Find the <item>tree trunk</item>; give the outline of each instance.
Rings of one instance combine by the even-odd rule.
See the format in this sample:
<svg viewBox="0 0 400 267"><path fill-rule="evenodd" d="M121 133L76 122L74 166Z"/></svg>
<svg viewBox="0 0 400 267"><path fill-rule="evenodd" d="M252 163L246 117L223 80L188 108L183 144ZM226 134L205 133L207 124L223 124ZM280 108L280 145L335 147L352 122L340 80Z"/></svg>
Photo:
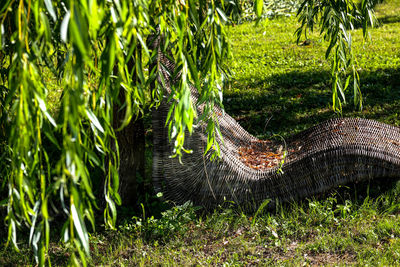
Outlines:
<svg viewBox="0 0 400 267"><path fill-rule="evenodd" d="M119 173L119 179L120 183L119 188L119 193L121 197L123 205L127 207L135 207L138 197L138 176L145 177L145 139L143 119L139 118L131 121L126 127L119 131L116 131L116 137L118 142L120 158ZM119 111L120 107L125 101L125 91L121 87L119 97L120 105L115 105L113 115L114 113L114 129L118 129L125 115L125 110ZM128 62L128 67L131 72L135 64L132 60ZM114 72L118 71L116 66ZM136 80L134 76L131 80Z"/></svg>
<svg viewBox="0 0 400 267"><path fill-rule="evenodd" d="M119 193L121 197L123 205L128 207L132 207L135 205L138 198L138 176L144 177L145 173L145 159L144 155L145 149L145 140L143 120L142 118L133 121L122 130L115 133L118 141L120 157L119 175L120 179ZM123 112L116 111L114 117L118 117L116 121L118 124L124 116Z"/></svg>

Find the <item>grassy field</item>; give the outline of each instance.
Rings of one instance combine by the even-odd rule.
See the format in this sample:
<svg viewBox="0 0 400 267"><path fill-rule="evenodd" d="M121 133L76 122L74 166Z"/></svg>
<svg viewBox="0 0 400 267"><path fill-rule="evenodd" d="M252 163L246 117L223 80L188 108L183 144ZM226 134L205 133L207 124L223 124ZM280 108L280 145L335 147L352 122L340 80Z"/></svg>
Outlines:
<svg viewBox="0 0 400 267"><path fill-rule="evenodd" d="M231 31L234 58L229 62L233 73L233 81L229 89L225 93L225 107L228 113L234 116L247 130L261 138L267 138L274 133L285 137L298 132L329 118L339 116L331 110L330 60L325 60L325 51L328 44L318 35L318 31L309 37L311 45L297 45L293 34L298 25L294 17L267 21L256 27L252 24L247 24L233 27ZM356 110L352 104L351 92L347 95L348 105L344 108L342 116L349 117L351 116L374 119L399 126L398 113L400 102L400 45L399 38L400 30L399 23L400 1L386 1L385 5L377 6L377 15L381 25L375 29L371 30L371 39L367 42L363 42L361 29L352 32L355 52L357 56L362 87L364 107L362 111Z"/></svg>
<svg viewBox="0 0 400 267"><path fill-rule="evenodd" d="M90 237L92 254L91 265L127 266L138 265L148 266L167 265L217 265L232 266L255 265L281 266L318 265L368 265L375 266L400 264L400 184L386 180L344 186L326 194L298 203L278 205L274 212L265 212L261 209L256 214L249 214L234 206L207 213L189 204L171 208L155 218L150 215L142 214L132 218L127 217L121 222L119 231L99 231ZM250 132L261 138L269 138L275 134L287 137L329 118L339 116L330 109L331 97L329 74L330 62L324 58L327 45L317 33L310 36L310 45L296 45L293 33L298 25L294 16L263 21L258 26L248 23L230 28L233 56L228 62L232 72L232 81L224 96L225 110L232 115ZM364 103L364 108L361 112L353 107L350 93L342 115L374 119L394 125L400 124L400 0L388 0L376 8L380 26L371 31L371 39L367 42L362 41L360 29L352 32L360 73ZM0 250L0 266L34 265L31 253L23 246L21 254L14 253L9 248ZM65 264L69 254L68 249L54 241L50 250L51 263L56 266Z"/></svg>

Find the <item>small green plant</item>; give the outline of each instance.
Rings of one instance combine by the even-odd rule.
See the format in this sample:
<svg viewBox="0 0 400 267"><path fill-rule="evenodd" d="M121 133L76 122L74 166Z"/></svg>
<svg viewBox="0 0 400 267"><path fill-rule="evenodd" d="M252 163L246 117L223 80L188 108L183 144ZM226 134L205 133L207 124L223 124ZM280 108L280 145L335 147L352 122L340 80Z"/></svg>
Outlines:
<svg viewBox="0 0 400 267"><path fill-rule="evenodd" d="M337 213L344 219L348 218L348 216L351 216L351 213L353 205L351 201L351 200L346 199L344 204L340 204L336 205L336 207L335 212Z"/></svg>
<svg viewBox="0 0 400 267"><path fill-rule="evenodd" d="M156 239L167 240L173 234L183 234L187 229L189 223L195 221L197 217L196 212L202 207L193 206L192 202L188 201L182 205L175 206L161 213L161 218L155 218L154 216L146 217L143 207L143 217L133 217L134 224L132 225L128 224L128 228L138 232L146 239Z"/></svg>
<svg viewBox="0 0 400 267"><path fill-rule="evenodd" d="M335 217L335 208L337 201L337 199L333 196L332 196L323 201L313 200L310 201L308 207L309 208L308 212L310 216L309 220L311 225L317 225L315 226L324 225L329 225L333 223L337 222L337 220Z"/></svg>
<svg viewBox="0 0 400 267"><path fill-rule="evenodd" d="M257 218L261 214L271 201L270 199L265 199L267 200L264 200L255 213L253 217L252 224L253 228L255 224L256 224Z"/></svg>

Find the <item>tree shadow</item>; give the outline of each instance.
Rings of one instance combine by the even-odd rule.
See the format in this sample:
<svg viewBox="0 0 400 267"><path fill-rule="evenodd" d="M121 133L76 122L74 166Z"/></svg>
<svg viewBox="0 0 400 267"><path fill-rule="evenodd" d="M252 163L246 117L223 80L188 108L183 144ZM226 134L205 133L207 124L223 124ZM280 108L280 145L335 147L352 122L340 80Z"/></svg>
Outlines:
<svg viewBox="0 0 400 267"><path fill-rule="evenodd" d="M314 197L317 199L325 199L333 195L337 196L338 204L342 204L346 200L350 199L355 203L361 205L366 198L371 198L375 199L384 194L399 195L399 178L387 177L383 177L378 179L369 179L357 182L351 182L328 191Z"/></svg>
<svg viewBox="0 0 400 267"><path fill-rule="evenodd" d="M388 24L400 22L400 16L398 15L389 15L382 17L378 18L378 25L380 26L384 24Z"/></svg>
<svg viewBox="0 0 400 267"><path fill-rule="evenodd" d="M288 73L269 76L266 80L255 77L245 80L236 80L234 89L228 90L225 94L224 104L226 112L232 116L249 132L261 138L269 138L274 135L279 135L285 138L297 133L325 120L339 116L330 107L332 98L331 94L330 73L326 71L315 71L309 72L293 71ZM395 116L392 121L387 121L387 117L400 107L400 69L388 68L373 71L360 73L360 79L364 102L364 111L359 111L353 106L352 92L348 91L346 97L348 104L344 106L342 117L358 117L374 119L397 124Z"/></svg>

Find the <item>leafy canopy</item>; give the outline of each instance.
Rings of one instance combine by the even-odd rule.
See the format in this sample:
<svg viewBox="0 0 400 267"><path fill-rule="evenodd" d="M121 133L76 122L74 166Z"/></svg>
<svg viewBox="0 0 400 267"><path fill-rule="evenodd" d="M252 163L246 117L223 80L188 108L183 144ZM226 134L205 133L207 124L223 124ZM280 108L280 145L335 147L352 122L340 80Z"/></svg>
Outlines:
<svg viewBox="0 0 400 267"><path fill-rule="evenodd" d="M7 0L0 3L0 33L1 89L0 132L2 155L3 183L7 185L9 197L3 202L7 207L6 221L9 231L8 239L17 248L17 231L27 226L30 230L29 242L33 249L38 263L44 264L49 242L52 206L64 213L66 219L61 234L62 240L74 249L70 260L76 263L79 257L84 265L86 255L90 255L87 222L94 228L97 205L93 189L94 179L89 173L94 169L101 169L105 175L103 195L106 203L104 215L106 225L113 228L116 221L116 206L121 204L118 188L119 151L115 133L143 113L150 107L157 106L163 96L162 83L156 78L161 67L156 61L158 53L163 53L175 63L173 76L177 77L170 94L171 114L168 124L175 147L174 153L179 156L183 149L185 131L191 132L196 121L196 112L190 97L189 83L195 85L210 115L203 118L212 127L207 127L213 148L218 151L218 145L215 140L215 124L212 106L221 104L221 84L225 76L220 66L229 51L224 26L230 17L240 12L235 1L165 1L147 0L125 1L113 0L55 1ZM62 90L62 98L50 101L55 79ZM115 122L115 112L124 112L123 121Z"/></svg>

